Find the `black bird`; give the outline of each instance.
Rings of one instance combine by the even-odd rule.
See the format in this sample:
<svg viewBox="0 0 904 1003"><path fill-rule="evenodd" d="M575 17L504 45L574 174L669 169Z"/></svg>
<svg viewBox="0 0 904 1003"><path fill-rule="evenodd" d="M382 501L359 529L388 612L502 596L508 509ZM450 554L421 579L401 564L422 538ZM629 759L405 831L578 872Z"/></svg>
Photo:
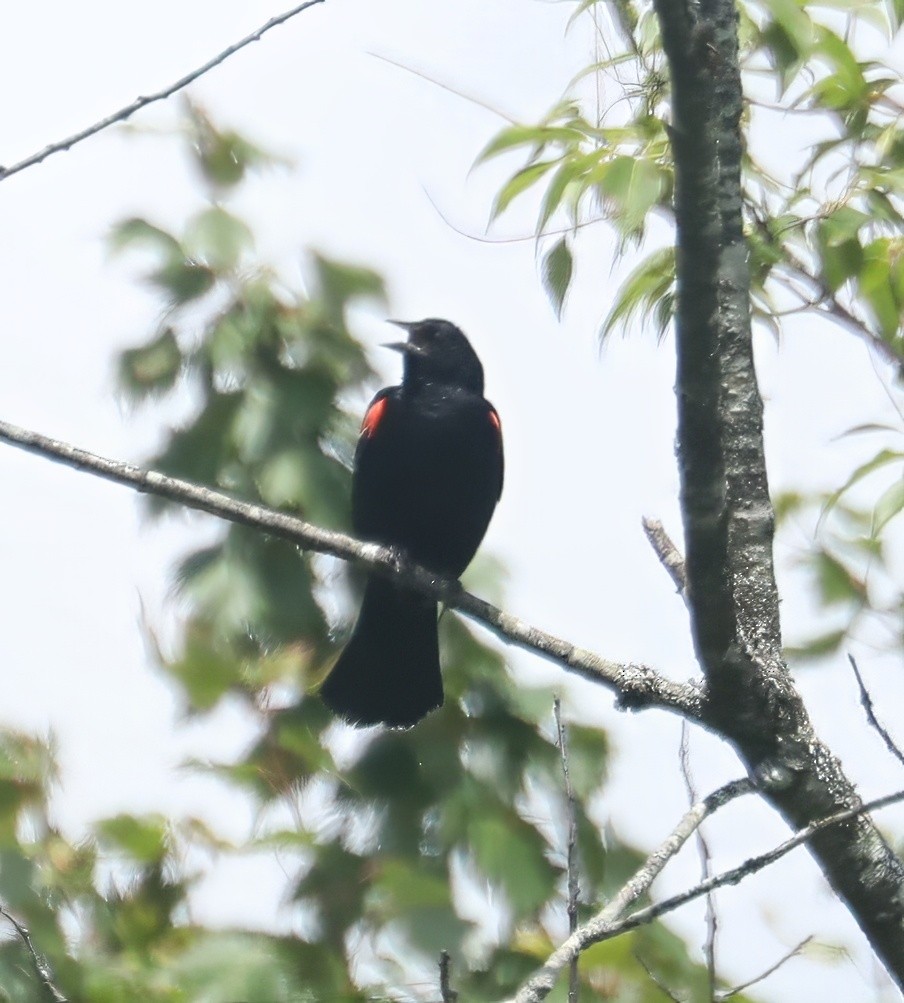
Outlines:
<svg viewBox="0 0 904 1003"><path fill-rule="evenodd" d="M353 529L361 538L396 548L407 558L445 577L457 579L469 564L484 535L504 484L501 422L495 408L484 398L483 365L463 332L447 320L429 319L414 323L392 321L408 332L408 341L387 345L405 355L402 384L379 390L366 411L356 451L352 487ZM336 714L357 725L411 726L443 702L435 602L384 577L369 574L357 623L349 641L320 691L325 702Z"/></svg>

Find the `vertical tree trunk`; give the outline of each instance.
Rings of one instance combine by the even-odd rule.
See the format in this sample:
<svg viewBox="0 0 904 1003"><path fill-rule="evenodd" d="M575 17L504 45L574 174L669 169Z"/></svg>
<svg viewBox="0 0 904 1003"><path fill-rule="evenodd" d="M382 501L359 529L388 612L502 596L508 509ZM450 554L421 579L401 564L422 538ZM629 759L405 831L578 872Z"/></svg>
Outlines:
<svg viewBox="0 0 904 1003"><path fill-rule="evenodd" d="M708 695L705 718L713 729L731 741L764 788L766 796L794 828L859 803L858 795L827 748L818 739L783 661L778 598L772 559L774 516L768 491L762 433L762 404L755 375L751 337L747 251L742 220L740 116L742 108L736 10L732 0L654 0L672 81L672 141L676 170L677 266L677 364L678 442L689 600L696 653L707 679ZM904 987L904 867L868 818L830 828L809 844L829 883L846 903L898 985Z"/></svg>

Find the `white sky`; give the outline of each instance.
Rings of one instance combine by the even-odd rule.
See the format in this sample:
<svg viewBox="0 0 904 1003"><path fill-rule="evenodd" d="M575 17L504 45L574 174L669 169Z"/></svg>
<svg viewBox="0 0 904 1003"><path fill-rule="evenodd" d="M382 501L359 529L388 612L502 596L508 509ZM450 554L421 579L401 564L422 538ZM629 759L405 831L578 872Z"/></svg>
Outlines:
<svg viewBox="0 0 904 1003"><path fill-rule="evenodd" d="M589 22L562 36L572 5L508 0L430 4L409 0L327 0L231 59L189 91L217 120L298 161L297 169L260 175L234 205L255 229L261 254L300 282L306 247L373 266L387 277L394 317L448 316L467 330L485 362L489 395L504 418L507 450L506 491L483 548L503 560L511 574L506 606L526 619L613 658L646 662L679 679L695 674L684 610L642 535L641 515L659 516L677 538L672 347L644 334L599 348L596 332L616 286L609 269L614 238L603 226L585 229L578 243L578 282L560 325L539 288L532 241L483 243L459 234L439 217L426 192L458 229L480 236L505 164L468 172L478 151L503 122L490 112L372 56L386 56L528 122L545 113L593 52ZM168 587L173 558L210 531L210 520L185 519L150 528L130 492L4 447L0 451L3 517L0 527L0 666L6 678L0 722L57 735L63 774L55 811L70 833L116 811L206 812L228 831L243 832L234 795L176 770L186 753L228 757L248 741L248 724L227 708L206 726L181 727L170 689L149 666L141 622L171 637L178 612ZM0 417L106 455L140 462L165 433L161 412L129 414L113 396L113 354L147 336L158 309L126 264L107 259L102 238L112 222L133 213L176 226L200 201L179 143L158 136L177 120L172 102L136 115L133 125L151 136L109 131L0 185L3 363L0 367ZM0 163L11 163L181 76L279 11L259 0L160 0L152 6L87 0L77 5L7 4L0 19ZM835 485L876 442L832 441L844 429L864 421L897 421L866 350L839 330L809 322L788 331L783 344L758 343L773 488ZM879 999L875 967L862 938L805 853L799 851L766 874L720 894L720 967L737 980L753 976L806 934L851 948L854 960L794 960L764 986L763 997L775 1001ZM677 765L678 721L661 714L619 715L609 695L519 652L513 659L531 680L561 682L572 713L610 727L617 753L604 807L619 834L648 848L661 839L686 807ZM853 680L841 661L798 675L818 727L868 797L901 787L899 772L863 721ZM252 868L222 865L197 905L208 921L267 923L278 908L283 873L263 859ZM752 801L730 807L711 826L716 868L728 866L785 838L788 829L768 807ZM733 752L704 734L693 734L698 788L705 791L742 773ZM781 552L786 636L793 641L816 631L790 567L804 529ZM891 723L904 695L900 672L863 649L877 705ZM658 894L678 891L698 877L692 847L659 879ZM495 227L499 238L531 234L536 208L527 203ZM694 943L703 942L702 909L689 906L673 922ZM360 316L359 334L373 346L387 337L376 314ZM373 361L392 379L396 360L374 352ZM773 155L785 155L790 131L777 131ZM888 812L880 820L902 832L904 814Z"/></svg>

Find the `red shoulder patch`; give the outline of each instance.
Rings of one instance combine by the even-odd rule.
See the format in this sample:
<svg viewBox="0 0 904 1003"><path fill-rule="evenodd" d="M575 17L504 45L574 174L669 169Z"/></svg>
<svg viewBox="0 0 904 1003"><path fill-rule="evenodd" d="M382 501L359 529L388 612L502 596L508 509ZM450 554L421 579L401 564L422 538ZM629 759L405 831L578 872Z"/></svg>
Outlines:
<svg viewBox="0 0 904 1003"><path fill-rule="evenodd" d="M384 414L389 398L383 397L374 402L367 411L364 417L362 424L361 433L369 439L373 436Z"/></svg>
<svg viewBox="0 0 904 1003"><path fill-rule="evenodd" d="M491 423L501 435L501 420L496 410L490 405L489 414L489 418Z"/></svg>

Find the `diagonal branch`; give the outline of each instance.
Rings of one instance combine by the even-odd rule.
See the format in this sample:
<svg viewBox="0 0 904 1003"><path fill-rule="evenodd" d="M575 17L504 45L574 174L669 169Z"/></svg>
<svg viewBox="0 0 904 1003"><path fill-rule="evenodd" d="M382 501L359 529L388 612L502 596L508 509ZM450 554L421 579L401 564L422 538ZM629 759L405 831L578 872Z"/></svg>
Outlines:
<svg viewBox="0 0 904 1003"><path fill-rule="evenodd" d="M392 549L312 525L293 516L258 505L243 502L209 488L92 454L63 442L0 421L0 440L138 491L158 496L292 542L303 550L330 554L359 564L379 574L400 576L408 585L483 624L502 639L550 658L574 673L615 691L619 706L632 709L655 707L670 710L693 720L700 720L704 694L697 685L673 682L647 666L613 662L534 627L462 589L458 582L441 579L426 569L402 561Z"/></svg>
<svg viewBox="0 0 904 1003"><path fill-rule="evenodd" d="M876 717L872 698L864 682L855 658L849 654L848 659L854 672L859 689L861 702L869 723L877 732L883 740L888 751L897 759L899 763L904 764L904 755L888 731Z"/></svg>
<svg viewBox="0 0 904 1003"><path fill-rule="evenodd" d="M29 932L15 917L4 908L0 906L0 916L6 919L14 928L29 954L36 975L43 990L43 995L52 1003L68 1003L68 999L60 991L54 983L52 973L46 959L37 953Z"/></svg>
<svg viewBox="0 0 904 1003"><path fill-rule="evenodd" d="M165 100L194 82L237 52L256 41L273 28L285 23L306 9L325 2L325 0L308 0L291 9L272 18L253 32L225 49L202 65L158 92L137 98L131 103L69 137L51 144L7 168L0 167L0 182L47 159L51 155L65 151L115 124L125 121L138 111L150 104Z"/></svg>
<svg viewBox="0 0 904 1003"><path fill-rule="evenodd" d="M552 989L559 974L572 958L594 944L613 938L650 922L722 887L738 884L741 880L769 866L798 847L811 841L826 830L837 828L866 813L904 801L904 791L898 791L853 808L846 809L811 823L771 850L751 858L736 867L704 880L690 889L638 910L623 918L624 909L638 896L625 893L639 882L644 892L664 865L680 848L708 815L731 799L754 789L751 781L739 780L726 785L692 807L669 837L603 910L566 940L547 960L546 964L522 986L513 1003L539 1003ZM654 861L662 861L651 877L649 872Z"/></svg>
<svg viewBox="0 0 904 1003"><path fill-rule="evenodd" d="M813 939L812 935L809 935L790 949L775 962L756 976L743 983L735 986L729 990L718 995L716 1003L722 1003L739 995L749 988L764 981L782 967L790 960L799 955L810 943Z"/></svg>
<svg viewBox="0 0 904 1003"><path fill-rule="evenodd" d="M698 828L705 818L735 798L753 792L755 784L746 778L728 783L692 806L665 841L651 853L645 862L612 899L597 915L570 935L549 957L543 967L522 985L513 1003L539 1003L553 988L562 970L585 949L595 943L615 935L609 931L621 930L633 917L623 920L622 916L628 907L649 889L650 885Z"/></svg>

